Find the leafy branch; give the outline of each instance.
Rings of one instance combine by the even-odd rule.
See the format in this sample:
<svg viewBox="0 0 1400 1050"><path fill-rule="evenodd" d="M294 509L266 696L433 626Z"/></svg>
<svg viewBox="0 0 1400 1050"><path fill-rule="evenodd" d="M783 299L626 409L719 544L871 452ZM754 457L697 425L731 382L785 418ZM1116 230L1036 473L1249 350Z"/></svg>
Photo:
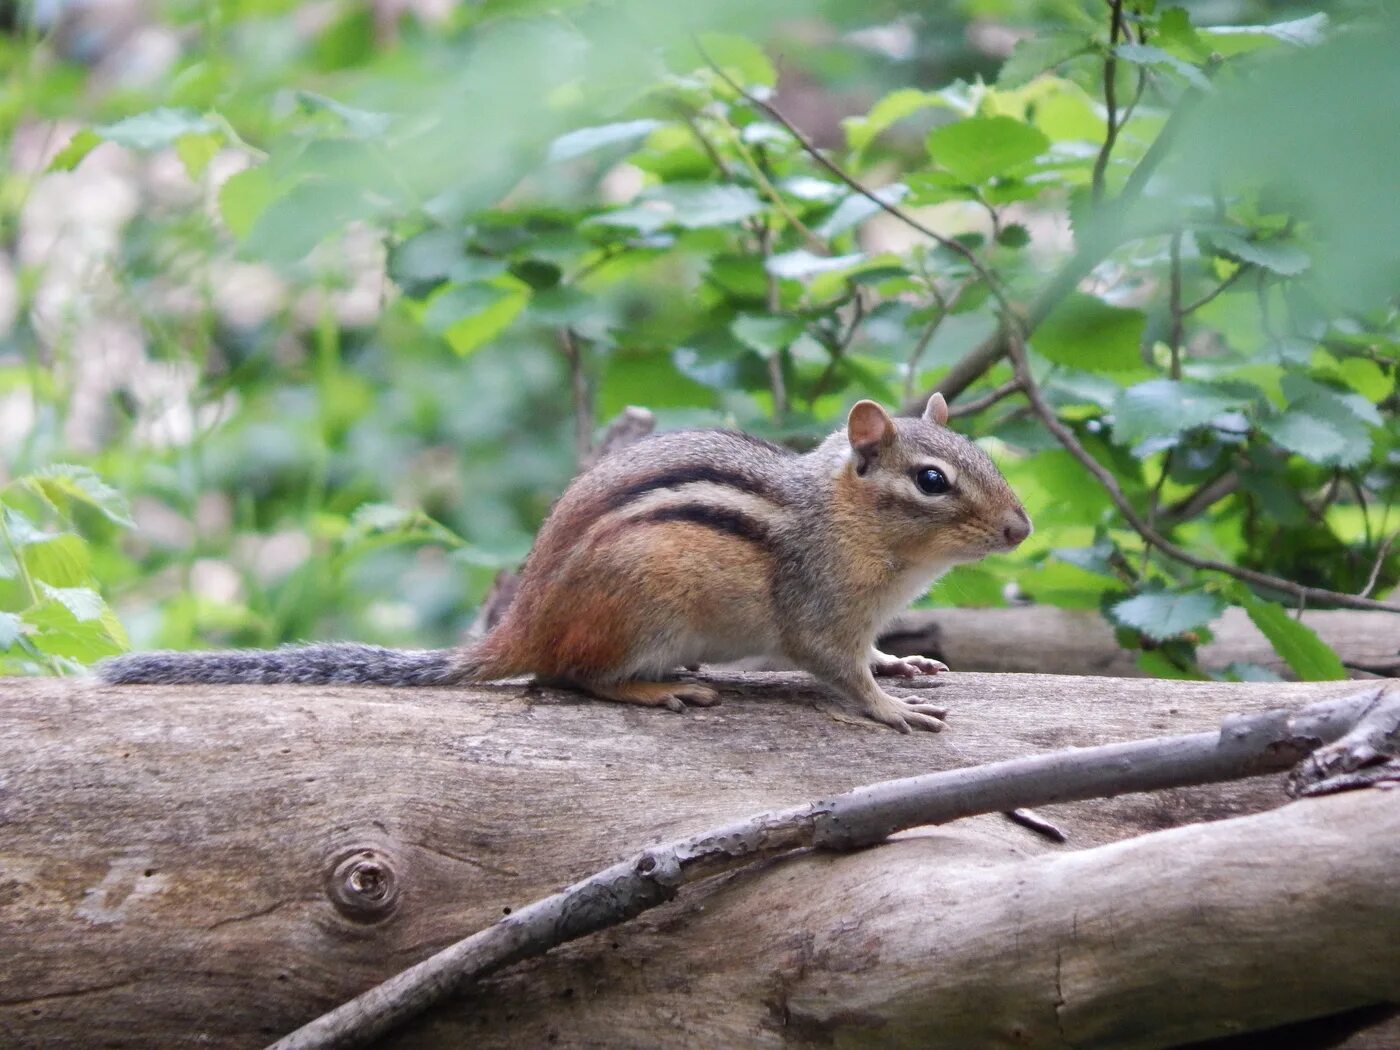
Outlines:
<svg viewBox="0 0 1400 1050"><path fill-rule="evenodd" d="M1220 572L1246 583L1287 594L1301 603L1327 603L1349 608L1393 612L1400 612L1400 603L1389 602L1308 586L1276 576L1208 558L1198 557L1171 542L1138 513L1126 496L1114 475L1089 453L1046 401L1032 374L1023 344L1013 340L1008 347L1016 376L1035 414L1060 443L1097 480L1121 515L1146 543L1173 560L1200 570Z"/></svg>

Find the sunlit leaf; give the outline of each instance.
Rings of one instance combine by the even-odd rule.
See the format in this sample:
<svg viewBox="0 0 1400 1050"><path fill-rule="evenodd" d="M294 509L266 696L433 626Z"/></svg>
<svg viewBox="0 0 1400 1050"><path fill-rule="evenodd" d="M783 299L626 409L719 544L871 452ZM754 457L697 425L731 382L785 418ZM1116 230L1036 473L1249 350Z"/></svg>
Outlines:
<svg viewBox="0 0 1400 1050"><path fill-rule="evenodd" d="M192 110L159 108L112 123L95 127L93 131L103 139L133 149L146 151L171 147L182 136L194 134L212 134L220 131L216 122Z"/></svg>
<svg viewBox="0 0 1400 1050"><path fill-rule="evenodd" d="M1200 36L1216 52L1226 57L1281 43L1299 47L1315 46L1326 39L1330 20L1326 13L1320 12L1302 18L1265 25L1216 26L1200 29Z"/></svg>
<svg viewBox="0 0 1400 1050"><path fill-rule="evenodd" d="M881 133L902 119L928 108L947 104L940 94L904 87L881 98L864 117L847 117L842 122L850 148L857 151L864 149Z"/></svg>
<svg viewBox="0 0 1400 1050"><path fill-rule="evenodd" d="M1215 596L1198 591L1184 592L1156 591L1143 593L1113 605L1110 610L1113 620L1122 626L1132 628L1157 641L1165 641L1201 627L1218 617L1225 610L1225 602Z"/></svg>
<svg viewBox="0 0 1400 1050"><path fill-rule="evenodd" d="M75 505L84 505L92 508L114 523L128 528L134 526L126 499L121 493L107 484L88 467L69 464L55 464L39 469L21 479L24 485L60 509L66 510Z"/></svg>
<svg viewBox="0 0 1400 1050"><path fill-rule="evenodd" d="M763 49L753 41L734 34L708 32L699 34L698 42L707 57L745 88L775 86L777 78L776 71Z"/></svg>
<svg viewBox="0 0 1400 1050"><path fill-rule="evenodd" d="M859 225L883 210L880 204L859 193L850 193L841 202L828 218L815 229L822 238L832 238ZM898 204L908 194L908 187L899 182L872 190L875 197L887 204Z"/></svg>
<svg viewBox="0 0 1400 1050"><path fill-rule="evenodd" d="M258 218L277 195L274 179L266 166L255 166L237 173L226 180L220 189L218 197L220 213L226 226L237 238L244 238L249 234Z"/></svg>
<svg viewBox="0 0 1400 1050"><path fill-rule="evenodd" d="M56 587L71 587L89 583L91 574L91 552L86 542L75 532L63 532L19 547L19 556L31 579Z"/></svg>
<svg viewBox="0 0 1400 1050"><path fill-rule="evenodd" d="M97 146L105 140L97 132L85 128L77 131L63 148L57 152L48 167L47 171L71 171Z"/></svg>
<svg viewBox="0 0 1400 1050"><path fill-rule="evenodd" d="M7 650L13 646L24 633L25 625L21 618L16 614L0 611L0 651Z"/></svg>
<svg viewBox="0 0 1400 1050"><path fill-rule="evenodd" d="M1288 611L1279 604L1259 598L1242 588L1238 594L1238 600L1254 624L1266 637L1279 655L1302 681L1342 680L1347 677L1346 670L1337 654L1307 625L1289 615Z"/></svg>
<svg viewBox="0 0 1400 1050"><path fill-rule="evenodd" d="M638 142L661 125L661 121L650 119L641 119L578 129L557 137L550 145L547 158L551 163L573 159L606 147L624 144L631 145Z"/></svg>
<svg viewBox="0 0 1400 1050"><path fill-rule="evenodd" d="M926 141L928 153L934 162L969 183L978 184L1027 164L1049 148L1050 143L1045 134L1033 126L1007 116L973 117L931 131Z"/></svg>
<svg viewBox="0 0 1400 1050"><path fill-rule="evenodd" d="M783 278L800 279L824 273L851 269L864 261L866 257L862 252L837 256L819 256L802 248L793 251L773 256L767 262L766 267L769 272Z"/></svg>
<svg viewBox="0 0 1400 1050"><path fill-rule="evenodd" d="M191 179L200 179L207 169L209 164L224 146L222 136L206 133L181 135L175 142L175 150Z"/></svg>

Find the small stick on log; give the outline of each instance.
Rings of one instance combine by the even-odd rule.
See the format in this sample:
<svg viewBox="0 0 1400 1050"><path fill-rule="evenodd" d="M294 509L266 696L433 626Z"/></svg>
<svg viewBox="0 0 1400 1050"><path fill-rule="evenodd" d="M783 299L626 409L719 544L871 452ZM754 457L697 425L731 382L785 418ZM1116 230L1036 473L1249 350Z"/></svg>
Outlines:
<svg viewBox="0 0 1400 1050"><path fill-rule="evenodd" d="M879 783L787 810L770 812L643 852L530 905L421 962L273 1044L270 1050L320 1050L361 1046L442 999L463 984L587 934L619 924L674 897L681 886L765 858L803 848L853 849L873 845L898 830L1024 807L1230 780L1287 770L1324 745L1356 733L1400 735L1400 690L1380 688L1298 709L1226 718L1218 731L1077 749Z"/></svg>

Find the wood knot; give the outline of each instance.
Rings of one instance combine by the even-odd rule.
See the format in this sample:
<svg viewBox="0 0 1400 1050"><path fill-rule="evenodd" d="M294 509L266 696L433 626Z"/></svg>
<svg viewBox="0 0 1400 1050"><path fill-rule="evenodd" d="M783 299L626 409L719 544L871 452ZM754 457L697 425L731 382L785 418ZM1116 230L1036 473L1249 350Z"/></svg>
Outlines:
<svg viewBox="0 0 1400 1050"><path fill-rule="evenodd" d="M400 900L400 882L390 857L377 849L361 847L342 857L334 866L327 880L327 893L335 907L341 914L357 922L368 923L381 922L393 914Z"/></svg>

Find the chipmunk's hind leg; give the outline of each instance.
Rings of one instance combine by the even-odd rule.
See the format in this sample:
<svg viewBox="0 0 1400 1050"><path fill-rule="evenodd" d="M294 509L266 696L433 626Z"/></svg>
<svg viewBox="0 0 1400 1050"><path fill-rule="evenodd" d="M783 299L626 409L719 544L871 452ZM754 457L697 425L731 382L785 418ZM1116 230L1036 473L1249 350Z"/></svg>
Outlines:
<svg viewBox="0 0 1400 1050"><path fill-rule="evenodd" d="M719 694L707 686L686 682L623 681L615 683L577 683L578 687L598 698L650 707L664 707L674 712L682 713L687 705L702 707L714 706L719 703Z"/></svg>

